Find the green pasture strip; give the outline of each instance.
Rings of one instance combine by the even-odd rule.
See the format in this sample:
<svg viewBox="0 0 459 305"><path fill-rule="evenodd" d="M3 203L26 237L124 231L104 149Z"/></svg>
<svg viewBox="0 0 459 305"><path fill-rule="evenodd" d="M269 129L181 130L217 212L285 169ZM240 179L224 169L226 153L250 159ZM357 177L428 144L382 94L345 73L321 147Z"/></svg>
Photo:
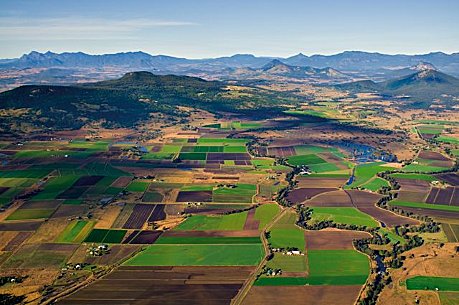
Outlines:
<svg viewBox="0 0 459 305"><path fill-rule="evenodd" d="M208 215L194 215L189 217L185 219L185 221L178 225L174 230L182 231L199 230L197 231L216 230L243 230L244 225L247 217L247 211L239 213L235 213L226 215L206 216Z"/></svg>
<svg viewBox="0 0 459 305"><path fill-rule="evenodd" d="M312 215L312 221L318 222L322 221L326 221L330 220L336 223L353 225L365 226L374 228L379 226L379 223L372 218L367 214L364 213L353 207L314 207Z"/></svg>
<svg viewBox="0 0 459 305"><path fill-rule="evenodd" d="M447 277L438 277L420 276L416 276L406 280L406 286L408 290L429 290L450 291L459 291L459 277L455 278Z"/></svg>

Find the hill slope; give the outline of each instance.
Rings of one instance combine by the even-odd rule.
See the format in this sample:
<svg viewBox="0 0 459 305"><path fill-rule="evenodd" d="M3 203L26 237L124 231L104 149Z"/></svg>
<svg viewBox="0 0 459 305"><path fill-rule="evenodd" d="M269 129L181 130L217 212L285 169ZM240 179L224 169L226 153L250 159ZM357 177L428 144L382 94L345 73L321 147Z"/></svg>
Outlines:
<svg viewBox="0 0 459 305"><path fill-rule="evenodd" d="M37 86L33 85L23 86L0 94L0 109L9 113L22 113L18 116L2 116L1 123L5 126L12 123L26 122L41 126L56 128L79 128L87 122L102 121L105 126L131 126L140 121L148 118L151 113L159 112L177 117L185 115L178 110L176 106L189 106L216 112L237 112L241 114L260 116L268 116L279 111L268 96L256 91L247 96L232 95L224 83L213 81L206 81L199 78L173 75L160 76L147 72L130 72L119 79L74 86Z"/></svg>

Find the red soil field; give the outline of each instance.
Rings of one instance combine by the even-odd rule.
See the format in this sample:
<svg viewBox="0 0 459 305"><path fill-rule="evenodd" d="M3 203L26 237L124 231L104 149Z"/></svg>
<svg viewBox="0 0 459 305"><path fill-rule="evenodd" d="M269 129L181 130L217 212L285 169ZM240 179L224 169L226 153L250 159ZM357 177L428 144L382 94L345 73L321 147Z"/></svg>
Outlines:
<svg viewBox="0 0 459 305"><path fill-rule="evenodd" d="M347 192L353 203L353 205L361 211L371 216L384 224L389 227L406 224L418 224L419 222L413 219L406 217L399 216L399 215L384 209L377 207L375 204L382 196L378 194L375 194L363 191L355 190L350 190L345 192Z"/></svg>
<svg viewBox="0 0 459 305"><path fill-rule="evenodd" d="M155 205L145 204L136 204L131 214L128 219L123 226L124 229L141 229L149 217L155 207Z"/></svg>
<svg viewBox="0 0 459 305"><path fill-rule="evenodd" d="M414 208L406 207L402 207L405 211L414 213L414 214L433 217L435 218L450 219L459 220L459 214L458 212L450 211L446 211L430 209Z"/></svg>
<svg viewBox="0 0 459 305"><path fill-rule="evenodd" d="M450 205L457 206L459 206L459 187L455 187L455 189L453 195L451 199Z"/></svg>
<svg viewBox="0 0 459 305"><path fill-rule="evenodd" d="M428 203L429 203L433 204L435 201L435 199L439 191L439 188L432 188L425 202Z"/></svg>
<svg viewBox="0 0 459 305"><path fill-rule="evenodd" d="M396 179L400 186L400 190L405 191L425 191L429 189L431 184L427 181L422 180L404 179L400 179L398 178Z"/></svg>
<svg viewBox="0 0 459 305"><path fill-rule="evenodd" d="M110 185L113 187L123 188L127 186L131 181L132 179L131 177L123 176L118 178Z"/></svg>
<svg viewBox="0 0 459 305"><path fill-rule="evenodd" d="M148 217L148 222L158 221L159 220L163 220L166 218L166 214L164 210L165 206L164 204L156 204L154 208L149 218Z"/></svg>
<svg viewBox="0 0 459 305"><path fill-rule="evenodd" d="M39 228L43 221L38 221L12 222L4 223L0 223L0 231L35 231Z"/></svg>
<svg viewBox="0 0 459 305"><path fill-rule="evenodd" d="M134 237L130 243L131 244L152 244L159 238L162 233L162 231L141 231L138 235Z"/></svg>
<svg viewBox="0 0 459 305"><path fill-rule="evenodd" d="M24 203L21 207L21 208L34 209L53 209L57 208L60 204L62 202L58 201L55 201L52 200L48 201L28 201Z"/></svg>
<svg viewBox="0 0 459 305"><path fill-rule="evenodd" d="M268 150L268 155L272 156L281 157L288 157L294 155L296 155L296 151L295 151L294 147L269 147Z"/></svg>
<svg viewBox="0 0 459 305"><path fill-rule="evenodd" d="M305 205L313 207L353 207L352 201L345 191L341 190L337 190L335 191L329 192L318 195L311 199L305 202Z"/></svg>
<svg viewBox="0 0 459 305"><path fill-rule="evenodd" d="M415 202L423 202L425 201L428 194L428 192L402 191L400 191L397 198L402 201Z"/></svg>
<svg viewBox="0 0 459 305"><path fill-rule="evenodd" d="M456 173L446 173L444 174L439 174L435 176L438 177L438 178L445 181L453 186L459 186L459 175Z"/></svg>
<svg viewBox="0 0 459 305"><path fill-rule="evenodd" d="M427 151L424 150L419 153L418 157L422 159L426 159L442 161L449 161L451 160L440 153L437 152Z"/></svg>
<svg viewBox="0 0 459 305"><path fill-rule="evenodd" d="M337 189L333 188L299 188L293 190L289 192L287 198L290 202L294 204L298 204L304 202L304 201L313 197L320 194L333 191Z"/></svg>
<svg viewBox="0 0 459 305"><path fill-rule="evenodd" d="M323 250L346 249L354 249L352 243L354 239L359 239L368 238L372 236L368 233L364 232L353 231L339 230L323 230L319 231L305 231L306 245L307 250Z"/></svg>
<svg viewBox="0 0 459 305"><path fill-rule="evenodd" d="M244 230L257 230L259 226L259 220L257 220L254 218L256 209L252 208L254 209L249 210L247 216L246 221L244 225Z"/></svg>
<svg viewBox="0 0 459 305"><path fill-rule="evenodd" d="M234 267L127 267L123 266L112 273L58 302L57 304L112 304L116 305L125 304L193 304L229 304L254 268Z"/></svg>
<svg viewBox="0 0 459 305"><path fill-rule="evenodd" d="M434 203L436 204L449 205L454 192L454 188L452 187L447 187L447 188L439 190Z"/></svg>
<svg viewBox="0 0 459 305"><path fill-rule="evenodd" d="M361 286L253 286L250 290L243 302L244 305L254 305L273 304L274 301L277 304L300 305L349 305L354 304L360 292Z"/></svg>
<svg viewBox="0 0 459 305"><path fill-rule="evenodd" d="M180 191L177 197L176 201L179 202L211 202L212 200L212 191Z"/></svg>
<svg viewBox="0 0 459 305"><path fill-rule="evenodd" d="M60 205L59 207L54 213L51 217L52 218L66 217L83 216L86 210L86 207L82 205L76 206L78 205Z"/></svg>

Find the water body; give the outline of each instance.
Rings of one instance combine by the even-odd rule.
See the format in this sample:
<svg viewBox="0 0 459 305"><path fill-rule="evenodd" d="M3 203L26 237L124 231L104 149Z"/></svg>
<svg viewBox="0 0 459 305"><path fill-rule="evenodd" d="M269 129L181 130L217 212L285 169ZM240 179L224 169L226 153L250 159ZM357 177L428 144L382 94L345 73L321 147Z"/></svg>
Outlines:
<svg viewBox="0 0 459 305"><path fill-rule="evenodd" d="M398 161L397 160L396 156L387 152L377 149L369 145L359 143L347 140L340 141L336 141L330 142L328 144L338 147L346 151L351 154L357 163L363 163L377 161L394 162Z"/></svg>

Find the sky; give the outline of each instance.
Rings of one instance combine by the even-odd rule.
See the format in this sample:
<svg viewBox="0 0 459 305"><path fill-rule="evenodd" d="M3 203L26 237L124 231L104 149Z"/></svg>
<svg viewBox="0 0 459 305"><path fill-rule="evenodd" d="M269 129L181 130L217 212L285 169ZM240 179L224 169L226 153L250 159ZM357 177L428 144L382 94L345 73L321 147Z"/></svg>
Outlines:
<svg viewBox="0 0 459 305"><path fill-rule="evenodd" d="M290 56L301 52L306 55L319 54L333 54L348 50L355 50L395 54L417 54L441 51L447 53L459 52L459 1L455 0L308 0L243 0L79 0L0 0L0 58L15 58L31 51L76 52L80 51L91 54L100 54L133 51L143 51L154 55L159 54L191 58L206 58L250 53L259 56Z"/></svg>

